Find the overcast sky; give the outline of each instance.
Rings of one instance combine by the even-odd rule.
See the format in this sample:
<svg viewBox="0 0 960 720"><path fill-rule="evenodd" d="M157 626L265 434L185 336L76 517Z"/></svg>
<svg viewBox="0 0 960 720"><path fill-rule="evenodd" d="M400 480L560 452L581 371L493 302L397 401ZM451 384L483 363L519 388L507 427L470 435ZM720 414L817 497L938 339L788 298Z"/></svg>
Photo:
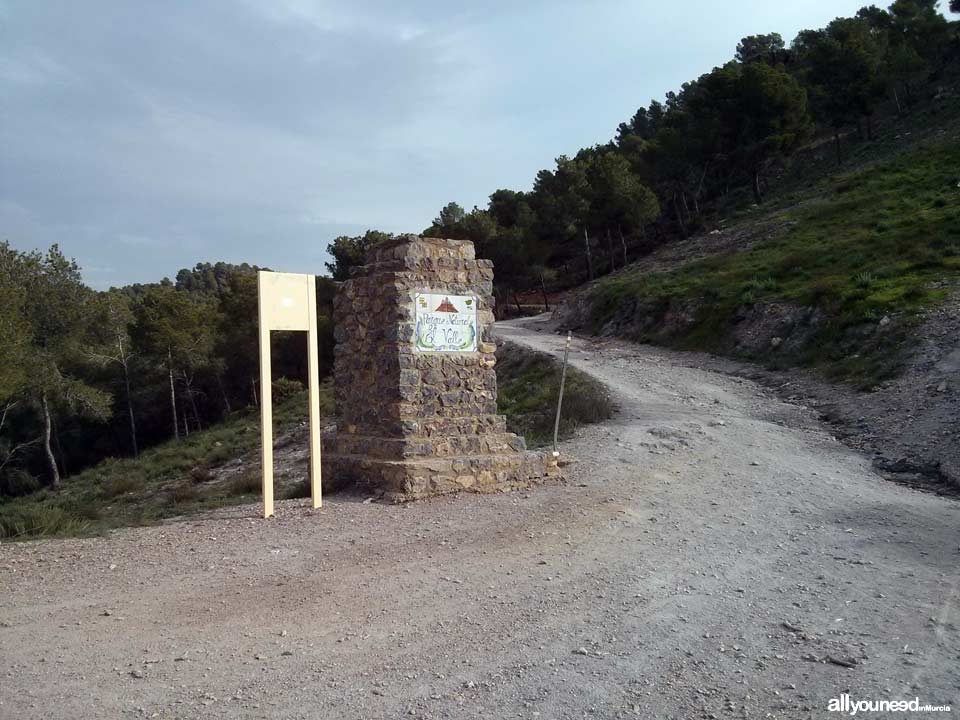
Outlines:
<svg viewBox="0 0 960 720"><path fill-rule="evenodd" d="M820 27L837 15L851 15L867 0L687 0L683 1L491 0L487 2L324 0L139 0L0 0L0 238L23 250L56 244L81 263L86 281L96 288L155 280L201 261L250 262L285 271L323 273L326 244L334 237L368 229L420 232L447 201L483 206L496 188L529 189L537 169L553 166L554 157L612 138L616 127L642 105L732 57L737 41L744 35L777 31L789 42L800 28Z"/></svg>

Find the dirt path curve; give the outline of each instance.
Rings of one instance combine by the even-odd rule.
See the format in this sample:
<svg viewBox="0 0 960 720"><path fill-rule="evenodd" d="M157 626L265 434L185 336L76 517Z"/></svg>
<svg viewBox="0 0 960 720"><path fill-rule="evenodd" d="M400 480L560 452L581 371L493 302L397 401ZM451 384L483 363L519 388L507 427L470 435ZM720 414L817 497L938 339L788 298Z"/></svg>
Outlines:
<svg viewBox="0 0 960 720"><path fill-rule="evenodd" d="M846 691L855 699L913 699L960 706L960 503L888 483L872 473L864 460L826 435L803 410L780 402L750 382L672 363L669 355L641 347L577 340L572 363L609 384L622 409L612 422L586 429L563 449L579 458L561 482L510 495L463 495L403 506L382 505L347 496L331 497L322 512L312 514L298 500L279 503L277 519L262 522L250 506L160 527L123 530L104 538L0 545L0 717L6 718L677 718L828 718L828 701ZM529 322L499 326L501 336L547 352L560 352L562 339Z"/></svg>

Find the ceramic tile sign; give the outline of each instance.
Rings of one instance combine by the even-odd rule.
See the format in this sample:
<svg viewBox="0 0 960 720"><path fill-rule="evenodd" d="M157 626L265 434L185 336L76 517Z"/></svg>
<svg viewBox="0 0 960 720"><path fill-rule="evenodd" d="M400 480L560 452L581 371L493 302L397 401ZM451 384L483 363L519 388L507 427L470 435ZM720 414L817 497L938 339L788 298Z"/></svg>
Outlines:
<svg viewBox="0 0 960 720"><path fill-rule="evenodd" d="M415 350L422 352L476 352L478 345L477 314L477 298L473 296L462 296L439 293L417 292L415 296Z"/></svg>

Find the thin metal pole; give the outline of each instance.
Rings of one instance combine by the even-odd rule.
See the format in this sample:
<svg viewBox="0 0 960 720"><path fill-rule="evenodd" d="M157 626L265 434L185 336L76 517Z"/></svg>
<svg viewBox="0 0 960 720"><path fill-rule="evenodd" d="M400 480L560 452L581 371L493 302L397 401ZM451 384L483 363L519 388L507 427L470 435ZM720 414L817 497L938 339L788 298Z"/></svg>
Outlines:
<svg viewBox="0 0 960 720"><path fill-rule="evenodd" d="M571 333L568 332L565 346L559 394L555 422L553 441L553 457L559 457L558 442L558 437L562 403L565 384L565 378L571 341Z"/></svg>

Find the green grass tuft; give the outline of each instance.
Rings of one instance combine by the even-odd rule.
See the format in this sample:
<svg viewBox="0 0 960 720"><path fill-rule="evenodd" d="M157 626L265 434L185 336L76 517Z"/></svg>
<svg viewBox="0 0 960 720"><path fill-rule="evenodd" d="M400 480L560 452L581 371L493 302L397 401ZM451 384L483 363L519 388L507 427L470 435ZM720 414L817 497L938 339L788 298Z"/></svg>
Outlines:
<svg viewBox="0 0 960 720"><path fill-rule="evenodd" d="M78 535L87 532L91 523L78 515L69 512L61 506L45 501L46 502L9 504L0 507L0 537L7 539L23 539L55 535Z"/></svg>
<svg viewBox="0 0 960 720"><path fill-rule="evenodd" d="M508 342L497 351L498 410L506 416L509 430L523 436L530 447L544 446L552 442L555 415L562 366L549 355L533 352ZM568 438L581 425L603 421L613 415L615 406L604 386L584 373L568 367L561 415L560 438Z"/></svg>

